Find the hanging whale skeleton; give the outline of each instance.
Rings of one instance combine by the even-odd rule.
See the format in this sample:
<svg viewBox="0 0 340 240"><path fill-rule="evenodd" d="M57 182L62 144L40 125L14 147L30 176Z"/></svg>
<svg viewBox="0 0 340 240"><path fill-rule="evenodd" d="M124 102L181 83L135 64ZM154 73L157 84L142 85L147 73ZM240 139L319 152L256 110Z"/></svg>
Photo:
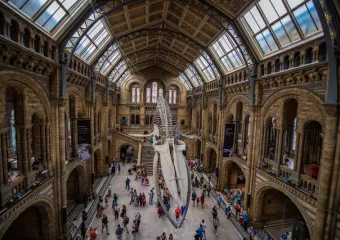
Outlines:
<svg viewBox="0 0 340 240"><path fill-rule="evenodd" d="M154 155L153 166L154 183L157 196L164 212L175 228L180 228L185 218L190 202L191 188L189 167L183 152L187 148L184 142L177 139L180 135L175 116L171 112L168 104L161 95L157 100L157 106L154 114L154 118L153 122L154 126L153 132L156 136L160 136L160 140L154 141L153 146L156 154ZM160 162L165 183L172 197L172 208L173 213L169 212L162 200L161 192L158 185L157 170L158 160ZM177 206L181 207L184 206L185 210L182 216L177 220L175 219L174 210Z"/></svg>

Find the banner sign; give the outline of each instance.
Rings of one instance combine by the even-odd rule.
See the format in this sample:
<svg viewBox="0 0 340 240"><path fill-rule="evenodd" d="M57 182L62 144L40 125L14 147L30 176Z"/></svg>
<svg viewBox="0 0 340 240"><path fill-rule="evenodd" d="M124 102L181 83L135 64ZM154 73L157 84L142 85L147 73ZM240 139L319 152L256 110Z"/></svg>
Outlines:
<svg viewBox="0 0 340 240"><path fill-rule="evenodd" d="M235 124L233 123L226 123L225 132L224 140L223 151L223 157L230 157L232 153L233 144L234 142Z"/></svg>
<svg viewBox="0 0 340 240"><path fill-rule="evenodd" d="M78 119L78 156L79 160L91 160L91 123L90 119Z"/></svg>

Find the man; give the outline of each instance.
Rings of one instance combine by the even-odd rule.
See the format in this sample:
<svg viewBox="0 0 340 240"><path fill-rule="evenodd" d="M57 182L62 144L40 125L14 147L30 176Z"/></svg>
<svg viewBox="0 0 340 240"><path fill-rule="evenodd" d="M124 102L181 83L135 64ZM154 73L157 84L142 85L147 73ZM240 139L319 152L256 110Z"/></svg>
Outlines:
<svg viewBox="0 0 340 240"><path fill-rule="evenodd" d="M114 207L114 210L115 220L118 219L120 211L120 207L117 203Z"/></svg>
<svg viewBox="0 0 340 240"><path fill-rule="evenodd" d="M152 205L153 203L153 197L154 193L153 192L153 187L148 194L149 196L149 204Z"/></svg>
<svg viewBox="0 0 340 240"><path fill-rule="evenodd" d="M124 230L119 224L118 226L115 233L117 237L117 240L121 240L124 238L122 238Z"/></svg>
<svg viewBox="0 0 340 240"><path fill-rule="evenodd" d="M202 193L200 199L202 206L203 209L204 207L205 196L204 193Z"/></svg>
<svg viewBox="0 0 340 240"><path fill-rule="evenodd" d="M217 212L218 214L217 209L217 208L215 205L212 210L212 215L214 220L215 219L217 218Z"/></svg>
<svg viewBox="0 0 340 240"><path fill-rule="evenodd" d="M181 211L178 205L176 209L175 210L175 214L177 222L181 214Z"/></svg>
<svg viewBox="0 0 340 240"><path fill-rule="evenodd" d="M207 188L208 196L209 198L210 196L211 186L209 184Z"/></svg>
<svg viewBox="0 0 340 240"><path fill-rule="evenodd" d="M222 200L222 198L220 194L218 196L217 203L219 207L220 208Z"/></svg>
<svg viewBox="0 0 340 240"><path fill-rule="evenodd" d="M247 226L249 219L248 213L245 211L243 215L243 226L245 230L247 230Z"/></svg>
<svg viewBox="0 0 340 240"><path fill-rule="evenodd" d="M289 233L287 232L285 234L284 232L281 236L281 239L284 240L288 240Z"/></svg>
<svg viewBox="0 0 340 240"><path fill-rule="evenodd" d="M131 190L130 189L130 180L128 176L126 180L126 185L125 189Z"/></svg>
<svg viewBox="0 0 340 240"><path fill-rule="evenodd" d="M107 235L111 235L110 234L108 230L108 219L106 215L104 213L102 220L102 234L105 227L106 229Z"/></svg>

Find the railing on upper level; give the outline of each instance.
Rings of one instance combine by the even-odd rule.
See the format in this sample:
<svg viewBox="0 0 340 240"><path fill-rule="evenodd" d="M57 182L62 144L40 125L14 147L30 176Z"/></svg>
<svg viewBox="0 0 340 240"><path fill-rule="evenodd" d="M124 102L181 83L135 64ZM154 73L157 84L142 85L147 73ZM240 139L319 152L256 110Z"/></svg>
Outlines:
<svg viewBox="0 0 340 240"><path fill-rule="evenodd" d="M117 132L116 130L117 137L118 137L126 141L134 144L138 144L138 141L139 143L142 139L142 137L138 138L134 136L132 136L128 134L121 132Z"/></svg>
<svg viewBox="0 0 340 240"><path fill-rule="evenodd" d="M271 181L279 185L283 188L286 189L297 196L303 199L308 203L314 206L315 206L316 202L316 200L315 196L311 194L296 186L286 182L281 178L270 172L266 169L264 169L256 168L256 172Z"/></svg>
<svg viewBox="0 0 340 240"><path fill-rule="evenodd" d="M30 202L34 200L37 195L48 186L53 183L53 176L47 178L41 182L32 186L32 189L29 190L22 195L21 198L15 201L14 200L9 203L5 206L5 208L0 211L0 226L11 216L15 214L15 212L19 211L23 208L27 206Z"/></svg>

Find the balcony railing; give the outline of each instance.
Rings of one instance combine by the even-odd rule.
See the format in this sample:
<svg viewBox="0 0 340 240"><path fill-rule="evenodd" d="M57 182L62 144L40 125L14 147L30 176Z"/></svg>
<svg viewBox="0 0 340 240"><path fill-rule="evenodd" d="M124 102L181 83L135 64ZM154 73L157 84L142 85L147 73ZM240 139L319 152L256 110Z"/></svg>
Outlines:
<svg viewBox="0 0 340 240"><path fill-rule="evenodd" d="M15 213L24 208L32 201L34 200L36 196L53 182L53 176L47 178L39 183L33 185L31 189L26 192L22 194L21 198L16 200L11 201L5 205L4 209L1 210L0 215L0 225L2 225L10 216L15 215Z"/></svg>

